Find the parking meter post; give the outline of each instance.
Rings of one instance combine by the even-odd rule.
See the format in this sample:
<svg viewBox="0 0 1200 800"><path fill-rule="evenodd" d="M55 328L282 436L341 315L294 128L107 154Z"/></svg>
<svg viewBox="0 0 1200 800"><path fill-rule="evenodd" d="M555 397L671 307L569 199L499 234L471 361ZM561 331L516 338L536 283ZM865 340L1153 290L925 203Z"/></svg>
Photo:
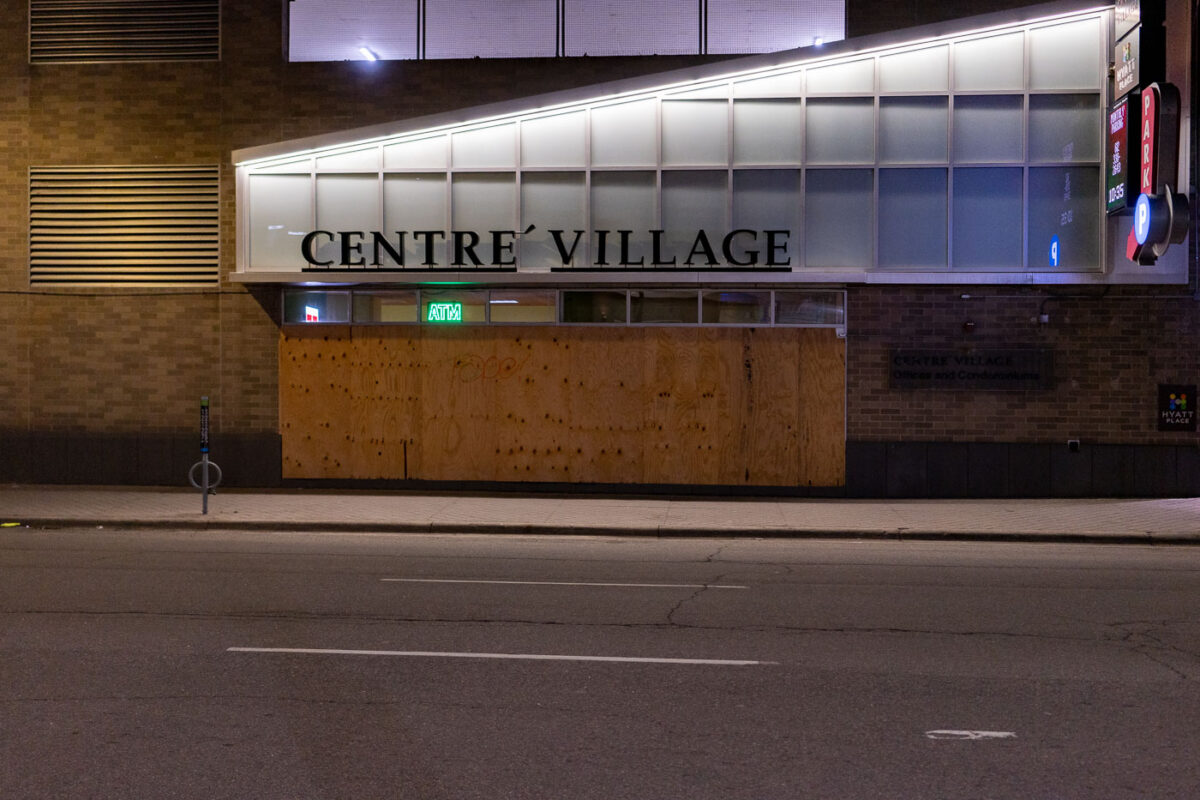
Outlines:
<svg viewBox="0 0 1200 800"><path fill-rule="evenodd" d="M209 400L208 396L202 396L201 403L200 436L201 440L201 460L192 465L188 475L189 481L193 486L200 489L202 493L202 512L205 516L208 511L208 495L221 483L222 473L219 465L209 460ZM196 476L198 469L200 473L199 481Z"/></svg>
<svg viewBox="0 0 1200 800"><path fill-rule="evenodd" d="M201 444L202 476L201 480L202 504L202 514L206 515L208 510L208 497L210 481L209 470L209 399L206 395L201 400Z"/></svg>

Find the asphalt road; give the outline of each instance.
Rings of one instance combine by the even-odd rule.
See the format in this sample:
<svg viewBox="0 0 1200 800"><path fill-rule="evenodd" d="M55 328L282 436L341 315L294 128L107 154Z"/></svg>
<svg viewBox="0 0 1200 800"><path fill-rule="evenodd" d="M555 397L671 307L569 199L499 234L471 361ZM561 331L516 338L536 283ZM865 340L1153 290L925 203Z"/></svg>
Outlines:
<svg viewBox="0 0 1200 800"><path fill-rule="evenodd" d="M559 538L10 529L0 535L0 798L1196 798L1200 782L1200 547L1170 547Z"/></svg>

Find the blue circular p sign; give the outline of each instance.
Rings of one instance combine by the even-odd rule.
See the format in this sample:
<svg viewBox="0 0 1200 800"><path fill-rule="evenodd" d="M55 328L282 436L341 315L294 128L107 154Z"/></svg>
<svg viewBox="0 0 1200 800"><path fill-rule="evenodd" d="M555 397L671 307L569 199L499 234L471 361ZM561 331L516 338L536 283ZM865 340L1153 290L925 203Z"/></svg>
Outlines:
<svg viewBox="0 0 1200 800"><path fill-rule="evenodd" d="M1144 245L1149 237L1151 222L1151 198L1147 193L1141 193L1137 200L1135 206L1134 224L1133 228L1136 240L1139 245Z"/></svg>

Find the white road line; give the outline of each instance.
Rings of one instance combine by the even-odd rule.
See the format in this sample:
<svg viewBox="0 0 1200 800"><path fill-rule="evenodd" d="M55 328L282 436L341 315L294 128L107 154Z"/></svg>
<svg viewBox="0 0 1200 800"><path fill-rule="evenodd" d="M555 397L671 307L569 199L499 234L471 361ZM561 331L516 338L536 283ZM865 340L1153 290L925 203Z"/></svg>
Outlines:
<svg viewBox="0 0 1200 800"><path fill-rule="evenodd" d="M687 584L625 583L570 582L538 581L490 580L452 579L385 578L381 578L381 582L427 583L438 584L475 584L520 585L633 588L670 588L709 589L748 589L743 585Z"/></svg>
<svg viewBox="0 0 1200 800"><path fill-rule="evenodd" d="M663 658L645 657L581 656L577 655L486 653L462 652L365 650L300 648L229 647L226 652L270 654L347 655L358 656L373 656L478 659L554 661L605 662L669 664L687 665L740 666L777 665L779 662L748 660Z"/></svg>
<svg viewBox="0 0 1200 800"><path fill-rule="evenodd" d="M1015 732L997 731L951 730L933 730L925 732L926 738L935 739L964 740L1003 739L1017 738Z"/></svg>

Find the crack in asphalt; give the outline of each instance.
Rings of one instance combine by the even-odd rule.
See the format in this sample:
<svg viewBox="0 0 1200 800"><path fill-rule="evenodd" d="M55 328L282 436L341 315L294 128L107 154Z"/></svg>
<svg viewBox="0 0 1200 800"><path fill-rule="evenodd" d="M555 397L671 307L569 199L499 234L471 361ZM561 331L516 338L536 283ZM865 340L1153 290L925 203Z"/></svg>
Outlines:
<svg viewBox="0 0 1200 800"><path fill-rule="evenodd" d="M668 625L675 627L692 627L682 625L676 621L675 617L685 606L694 602L714 585L720 585L724 580L727 573L722 573L706 583L695 591L689 596L678 601L668 612L666 616ZM704 559L704 563L714 563L720 556L732 543L727 543L719 546Z"/></svg>
<svg viewBox="0 0 1200 800"><path fill-rule="evenodd" d="M808 634L905 634L965 637L983 637L990 636L1058 641L1097 641L1096 637L1005 631L945 630L883 626L839 626L765 625L713 625L678 622L600 622L511 618L370 616L298 612L196 613L182 612L66 610L51 611L36 610L0 612L0 615L56 615L90 617L130 617L211 620L317 621L375 624L458 624L641 629L668 628L754 632L773 632ZM677 608L712 588L707 585L679 602ZM1100 639L1099 641L1129 643L1123 637Z"/></svg>

